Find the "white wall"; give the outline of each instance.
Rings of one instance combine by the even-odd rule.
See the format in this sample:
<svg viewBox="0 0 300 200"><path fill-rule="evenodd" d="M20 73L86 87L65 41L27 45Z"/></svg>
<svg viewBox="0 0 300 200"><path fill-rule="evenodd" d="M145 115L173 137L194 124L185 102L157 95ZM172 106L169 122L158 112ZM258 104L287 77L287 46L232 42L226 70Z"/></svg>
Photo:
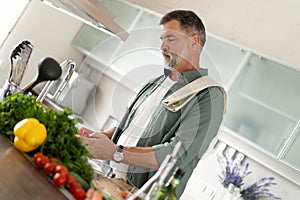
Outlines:
<svg viewBox="0 0 300 200"><path fill-rule="evenodd" d="M91 96L89 103L89 105L83 115L87 125L91 128L97 130L101 129L109 116L112 116L118 120L120 120L123 115L128 104L128 100L132 94L131 90L123 85L122 86L122 81L117 81L106 75L101 73L98 71L88 67L85 63L90 63L90 61L84 60L79 71L80 73L84 73L94 82L98 85L97 91L93 94ZM96 63L93 65L97 65Z"/></svg>
<svg viewBox="0 0 300 200"><path fill-rule="evenodd" d="M299 40L300 30L300 15L297 13L300 6L300 1L294 0L289 0L285 1L275 0L256 1L250 0L241 1L237 0L230 0L226 1L216 0L168 0L164 1L158 0L146 1L130 0L130 1L156 11L162 13L175 8L191 8L197 11L203 19L206 25L208 32L219 36L255 50L262 53L281 60L292 65L300 67L300 59L297 58L300 53L300 44ZM29 64L28 70L22 83L24 84L31 80L37 71L37 64L40 59L45 56L52 56L60 62L67 58L74 58L79 66L83 60L83 55L71 47L71 43L80 28L82 23L73 18L43 4L38 0L32 0L30 5L4 45L0 50L0 60L4 60L5 64L0 66L1 71L0 78L0 86L9 75L9 54L16 44L25 39L31 41L35 47L31 58ZM99 84L97 92L94 101L90 102L90 106L84 116L97 128L102 126L107 116L111 114L115 115L119 118L124 110L126 103L131 92L130 90L104 75L99 80L98 74L93 72L89 72ZM202 188L201 181L211 186L211 190L218 187L217 177L218 167L213 154L199 163L190 181L182 199L196 200ZM300 195L299 186L289 181L274 172L267 169L258 163L248 159L247 161L251 162L251 169L255 175L252 179L256 180L262 176L275 176L279 185L275 189L274 193L286 200L296 200ZM116 105L119 109L113 109ZM112 101L113 98L118 101Z"/></svg>
<svg viewBox="0 0 300 200"><path fill-rule="evenodd" d="M203 20L209 33L219 36L262 53L283 61L291 65L300 67L300 61L299 57L300 51L300 42L299 38L300 32L300 14L299 16L300 1L296 0L261 0L229 0L225 1L221 0L167 0L163 1L159 0L146 1L134 0L127 0L129 1L148 8L157 12L162 13L178 8L191 9L198 13Z"/></svg>
<svg viewBox="0 0 300 200"><path fill-rule="evenodd" d="M74 59L78 64L83 60L83 55L70 46L73 39L80 28L82 23L76 19L69 16L53 8L46 5L39 0L32 0L6 41L4 42L3 46L0 50L0 58L3 62L0 67L1 71L0 78L0 84L2 87L4 80L8 78L10 70L10 66L9 62L10 54L14 47L24 40L28 40L33 44L34 48L30 58L29 63L22 82L21 85L25 85L34 78L38 68L38 63L42 57L52 57L60 63L66 59Z"/></svg>

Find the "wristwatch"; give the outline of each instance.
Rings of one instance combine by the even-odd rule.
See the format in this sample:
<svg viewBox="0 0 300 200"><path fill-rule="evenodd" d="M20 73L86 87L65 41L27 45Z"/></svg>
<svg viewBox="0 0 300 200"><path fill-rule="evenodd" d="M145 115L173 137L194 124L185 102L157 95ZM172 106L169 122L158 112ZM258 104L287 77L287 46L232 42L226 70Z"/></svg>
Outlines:
<svg viewBox="0 0 300 200"><path fill-rule="evenodd" d="M117 150L116 151L113 155L113 160L118 163L119 163L124 159L123 148L125 148L121 145L119 145Z"/></svg>

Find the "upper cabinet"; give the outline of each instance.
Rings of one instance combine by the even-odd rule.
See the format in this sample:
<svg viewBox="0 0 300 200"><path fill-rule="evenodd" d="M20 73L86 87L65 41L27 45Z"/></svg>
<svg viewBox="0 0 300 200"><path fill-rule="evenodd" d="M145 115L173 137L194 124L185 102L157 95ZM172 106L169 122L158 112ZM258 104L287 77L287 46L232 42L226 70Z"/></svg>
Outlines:
<svg viewBox="0 0 300 200"><path fill-rule="evenodd" d="M244 63L247 58L246 54L247 54L248 49L238 46L227 41L221 38L207 34L207 40L203 50L201 54L201 66L209 69L210 75L216 79L221 79L219 80L227 89L231 87L232 82L239 73Z"/></svg>
<svg viewBox="0 0 300 200"><path fill-rule="evenodd" d="M280 62L274 59L253 51L248 48L230 42L207 33L207 42L201 55L201 66L209 69L210 75L224 86L228 93L228 99L227 112L222 127L223 134L231 133L237 139L246 141L247 145L253 147L262 154L267 155L275 163L283 163L286 169L300 171L300 163L297 149L300 149L300 94L299 90L300 82L300 69ZM126 81L131 81L132 88L143 83L151 77L162 73L163 63L160 50L160 28L158 24L161 15L137 6L121 1L100 0L101 3L117 16L115 20L130 33L127 41L122 41L106 32L102 32L91 27L84 25L75 39L73 45L78 49L86 54L89 59L94 61L90 65L94 68L107 74L113 78L117 75L123 78L121 83L126 85ZM243 152L246 156L250 152ZM261 163L268 162L261 159ZM274 171L278 170L274 164ZM298 185L300 182L300 177L298 177Z"/></svg>
<svg viewBox="0 0 300 200"><path fill-rule="evenodd" d="M123 83L131 89L134 89L148 80L162 73L162 66L163 62L160 49L160 35L161 29L159 25L160 15L155 13L122 1L101 0L99 2L116 15L115 20L117 22L129 33L129 36L125 42L107 32L102 32L95 28L84 24L73 43L73 46L88 55L88 59L98 63L99 64L91 64L92 67L110 74L114 80L118 80L121 78Z"/></svg>
<svg viewBox="0 0 300 200"><path fill-rule="evenodd" d="M300 107L296 105L300 103L300 93L298 92L300 83L300 73L298 69L287 66L253 53L245 64L242 70L229 91L228 108L228 112L224 122L225 126L248 139L275 156L279 156L283 152L286 145L290 142L291 138L296 130L300 117Z"/></svg>

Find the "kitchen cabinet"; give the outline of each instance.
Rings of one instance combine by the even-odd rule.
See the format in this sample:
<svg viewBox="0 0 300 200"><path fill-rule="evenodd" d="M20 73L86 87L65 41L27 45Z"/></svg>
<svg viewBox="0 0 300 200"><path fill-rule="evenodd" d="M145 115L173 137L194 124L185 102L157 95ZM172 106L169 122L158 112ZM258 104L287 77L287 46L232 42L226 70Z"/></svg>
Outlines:
<svg viewBox="0 0 300 200"><path fill-rule="evenodd" d="M286 145L288 146L286 152L283 157L283 160L289 164L293 166L294 166L299 169L300 167L299 151L300 143L300 130L299 126L298 126L291 138L295 138L290 140L291 142L291 144L290 145Z"/></svg>
<svg viewBox="0 0 300 200"><path fill-rule="evenodd" d="M207 40L201 59L201 66L208 68L211 76L224 85L228 93L228 103L227 112L222 125L220 139L226 143L231 144L230 137L256 150L254 156L242 148L238 148L244 154L284 176L288 173L287 178L299 184L300 180L299 173L300 165L296 150L300 148L300 108L299 104L300 100L299 86L300 82L300 69L269 57L246 47L228 41L208 33ZM94 60L90 64L93 68L107 74L112 77L117 75L128 79L138 85L137 76L146 81L150 74L140 71L139 75L135 74L144 66L154 65L158 66L153 76L159 73L158 67L162 67L162 59L160 55L159 27L158 22L161 15L134 5L119 0L113 3L126 4L125 9L117 11L123 17L127 17L122 14L133 7L139 9L134 18L129 14L130 25L124 23L124 27L127 26L130 34L127 41L123 42L102 32L84 25L73 42L74 47L86 54L89 59L85 61ZM126 84L124 78L121 83ZM261 154L266 157L259 158ZM100 1L104 4L108 1ZM107 73L111 70L115 73Z"/></svg>
<svg viewBox="0 0 300 200"><path fill-rule="evenodd" d="M300 118L300 107L296 105L300 102L300 95L297 91L300 84L300 74L299 70L281 64L269 59L260 56L260 55L253 53L232 86L229 91L228 114L224 122L224 125L252 141L262 148L275 156L279 156L284 146L295 129Z"/></svg>

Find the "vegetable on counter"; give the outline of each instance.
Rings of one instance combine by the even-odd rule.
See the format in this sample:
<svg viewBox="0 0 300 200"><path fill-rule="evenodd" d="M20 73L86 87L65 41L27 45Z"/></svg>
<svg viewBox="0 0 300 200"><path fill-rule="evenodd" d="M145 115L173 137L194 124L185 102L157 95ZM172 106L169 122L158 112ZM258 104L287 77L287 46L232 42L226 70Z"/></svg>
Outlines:
<svg viewBox="0 0 300 200"><path fill-rule="evenodd" d="M36 167L42 168L45 174L52 178L52 183L58 187L64 187L69 190L69 191L73 196L76 200L84 200L86 197L86 192L81 183L79 183L71 173L67 167L60 163L60 161L56 158L50 158L50 160L47 156L40 152L34 154L33 159L34 163L38 166ZM88 190L89 188L85 189Z"/></svg>
<svg viewBox="0 0 300 200"><path fill-rule="evenodd" d="M84 200L103 200L103 195L101 191L93 189L94 188L90 188L87 192L86 197Z"/></svg>
<svg viewBox="0 0 300 200"><path fill-rule="evenodd" d="M34 118L26 118L17 123L14 127L14 136L15 134L14 140L14 144L16 148L24 152L27 152L35 150L38 147L45 142L47 135L47 131L45 126L36 119Z"/></svg>
<svg viewBox="0 0 300 200"><path fill-rule="evenodd" d="M27 154L32 156L37 152L41 152L49 158L54 157L61 161L63 165L67 167L70 171L74 172L84 179L87 183L91 183L93 175L93 170L86 157L89 156L89 152L76 135L79 132L75 125L83 120L71 117L72 113L69 109L65 109L62 111L56 111L51 108L45 108L41 103L36 101L36 97L18 93L3 99L0 103L0 134L4 135L12 142L14 142L14 128L17 123L26 118L35 118L46 127L47 133L46 141L33 151Z"/></svg>

